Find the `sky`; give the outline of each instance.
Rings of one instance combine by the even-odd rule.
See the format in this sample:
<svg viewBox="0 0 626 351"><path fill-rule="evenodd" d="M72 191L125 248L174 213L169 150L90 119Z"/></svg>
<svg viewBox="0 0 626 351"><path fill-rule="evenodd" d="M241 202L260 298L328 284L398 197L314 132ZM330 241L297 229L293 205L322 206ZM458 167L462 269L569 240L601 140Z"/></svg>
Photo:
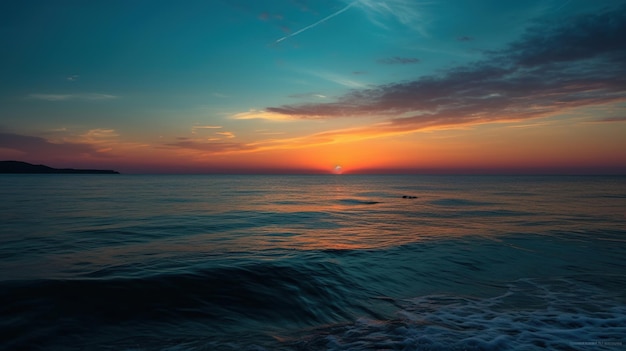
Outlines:
<svg viewBox="0 0 626 351"><path fill-rule="evenodd" d="M551 0L502 1L456 0L200 0L3 0L0 9L0 160L18 160L55 167L114 169L124 173L413 173L626 174L626 5L625 1Z"/></svg>

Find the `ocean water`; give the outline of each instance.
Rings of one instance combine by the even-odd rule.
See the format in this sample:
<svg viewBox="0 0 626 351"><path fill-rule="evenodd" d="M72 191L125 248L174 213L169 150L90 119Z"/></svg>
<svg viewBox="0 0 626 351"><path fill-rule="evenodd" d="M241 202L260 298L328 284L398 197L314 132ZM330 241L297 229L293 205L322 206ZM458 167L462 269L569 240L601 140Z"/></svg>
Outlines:
<svg viewBox="0 0 626 351"><path fill-rule="evenodd" d="M370 176L216 176L70 175L0 175L0 349L9 350L478 350L626 350L626 177Z"/></svg>

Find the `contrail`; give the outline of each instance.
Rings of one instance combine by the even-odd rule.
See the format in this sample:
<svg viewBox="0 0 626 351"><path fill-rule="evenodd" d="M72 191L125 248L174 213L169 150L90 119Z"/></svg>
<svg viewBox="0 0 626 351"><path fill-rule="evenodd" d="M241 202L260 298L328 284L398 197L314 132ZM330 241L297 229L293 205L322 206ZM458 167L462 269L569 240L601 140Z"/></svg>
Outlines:
<svg viewBox="0 0 626 351"><path fill-rule="evenodd" d="M358 2L358 0L351 3L342 9L314 23L295 32L281 38L275 41L277 42L274 43L280 43L280 42L297 35L305 31L315 27L324 22L346 11L351 7Z"/></svg>

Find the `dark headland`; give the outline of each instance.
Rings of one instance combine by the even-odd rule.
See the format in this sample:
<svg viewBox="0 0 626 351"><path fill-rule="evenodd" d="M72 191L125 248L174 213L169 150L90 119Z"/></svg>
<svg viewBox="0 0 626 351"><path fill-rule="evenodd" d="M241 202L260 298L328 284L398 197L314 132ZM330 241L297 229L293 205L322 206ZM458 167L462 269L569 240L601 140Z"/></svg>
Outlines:
<svg viewBox="0 0 626 351"><path fill-rule="evenodd" d="M34 165L29 163L18 161L0 161L0 173L25 174L119 174L119 172L111 170L76 169L59 169L50 167L43 165Z"/></svg>

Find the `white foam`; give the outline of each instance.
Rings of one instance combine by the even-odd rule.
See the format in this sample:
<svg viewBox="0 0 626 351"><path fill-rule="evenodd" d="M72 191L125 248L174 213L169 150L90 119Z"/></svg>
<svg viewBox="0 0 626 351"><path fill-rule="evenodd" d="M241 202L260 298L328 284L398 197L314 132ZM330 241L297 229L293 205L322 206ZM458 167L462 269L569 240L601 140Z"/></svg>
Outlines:
<svg viewBox="0 0 626 351"><path fill-rule="evenodd" d="M556 349L579 350L621 350L626 344L626 306L614 296L578 282L563 280L544 282L533 280L521 280L511 285L508 292L500 296L484 299L439 295L424 296L398 302L403 308L393 320L384 321L361 318L349 326L326 331L296 343L310 350L499 350L533 350Z"/></svg>

